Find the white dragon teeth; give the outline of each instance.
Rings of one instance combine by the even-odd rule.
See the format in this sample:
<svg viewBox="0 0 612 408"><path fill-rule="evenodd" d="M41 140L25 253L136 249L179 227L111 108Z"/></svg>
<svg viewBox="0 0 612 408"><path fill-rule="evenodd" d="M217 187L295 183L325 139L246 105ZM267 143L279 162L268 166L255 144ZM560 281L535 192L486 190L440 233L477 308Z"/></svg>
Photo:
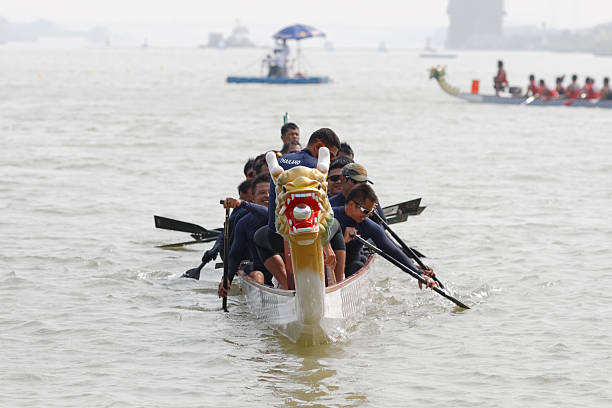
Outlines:
<svg viewBox="0 0 612 408"><path fill-rule="evenodd" d="M295 226L291 226L291 230L294 234L308 232L318 232L319 229L317 225L311 227L297 228Z"/></svg>
<svg viewBox="0 0 612 408"><path fill-rule="evenodd" d="M279 213L279 215L283 215L287 207L284 205L283 205L280 210Z"/></svg>

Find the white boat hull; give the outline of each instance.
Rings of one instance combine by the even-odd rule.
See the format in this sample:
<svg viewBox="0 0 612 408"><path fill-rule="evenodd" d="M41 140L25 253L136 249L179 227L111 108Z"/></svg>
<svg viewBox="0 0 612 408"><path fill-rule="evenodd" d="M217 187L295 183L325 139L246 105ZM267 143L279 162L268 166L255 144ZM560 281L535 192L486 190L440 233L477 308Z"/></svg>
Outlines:
<svg viewBox="0 0 612 408"><path fill-rule="evenodd" d="M285 290L273 288L257 283L242 273L239 274L239 282L243 295L251 313L294 342L308 345L332 342L345 338L348 330L361 320L365 315L367 306L371 299L371 284L369 276L369 266L374 257L371 257L368 262L359 272L339 283L325 289L323 312L319 318L313 319L311 314L305 318L300 312L296 295L294 290Z"/></svg>

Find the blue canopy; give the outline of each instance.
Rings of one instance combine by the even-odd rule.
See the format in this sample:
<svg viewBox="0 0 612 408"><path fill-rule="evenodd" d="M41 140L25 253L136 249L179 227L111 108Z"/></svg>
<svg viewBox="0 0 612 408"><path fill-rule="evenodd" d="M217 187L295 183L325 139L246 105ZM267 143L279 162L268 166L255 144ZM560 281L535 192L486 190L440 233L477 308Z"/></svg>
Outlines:
<svg viewBox="0 0 612 408"><path fill-rule="evenodd" d="M296 24L284 28L280 30L280 31L273 35L273 38L278 39L284 40L291 39L299 40L312 37L325 37L324 33L313 27L301 24Z"/></svg>

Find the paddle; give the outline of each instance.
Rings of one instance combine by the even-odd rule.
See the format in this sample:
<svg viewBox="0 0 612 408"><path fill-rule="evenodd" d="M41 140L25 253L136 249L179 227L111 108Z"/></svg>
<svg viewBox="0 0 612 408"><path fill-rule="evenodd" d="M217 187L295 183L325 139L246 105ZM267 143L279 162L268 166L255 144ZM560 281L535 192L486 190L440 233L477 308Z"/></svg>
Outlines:
<svg viewBox="0 0 612 408"><path fill-rule="evenodd" d="M228 263L229 225L229 219L230 207L225 208L224 236L224 245L223 252L224 250L223 263L223 287L227 292L228 286ZM227 296L224 296L222 302L222 307L225 312L228 312L227 303ZM224 204L225 200L220 200L220 204Z"/></svg>
<svg viewBox="0 0 612 408"><path fill-rule="evenodd" d="M178 231L191 233L197 235L201 239L211 237L215 237L221 233L217 230L209 230L199 225L154 215L154 219L156 228Z"/></svg>
<svg viewBox="0 0 612 408"><path fill-rule="evenodd" d="M409 274L420 282L426 285L426 280L418 274L413 271L403 264L395 259L391 256L365 240L358 235L353 233L352 237L378 254L399 268L403 271ZM437 287L435 286L431 289L435 291L435 292L448 299L454 303L458 306L465 309L470 309L469 307Z"/></svg>
<svg viewBox="0 0 612 408"><path fill-rule="evenodd" d="M404 253L409 257L415 260L419 265L423 269L427 270L430 268L424 264L417 255L414 250L406 245L403 241L389 226L382 218L379 214L374 211L373 213L373 217L376 217L380 223L393 237L400 245ZM435 275L433 278L440 286L443 290L444 286Z"/></svg>
<svg viewBox="0 0 612 408"><path fill-rule="evenodd" d="M203 262L199 265L199 266L186 271L182 276L184 278L189 278L197 280L199 280L201 270L204 266L207 263Z"/></svg>
<svg viewBox="0 0 612 408"><path fill-rule="evenodd" d="M577 98L572 98L574 99L568 99L565 103L564 101L564 106L571 106L576 99Z"/></svg>
<svg viewBox="0 0 612 408"><path fill-rule="evenodd" d="M205 243L213 241L214 241L218 238L215 236L213 237L209 237L192 241L181 242L169 244L167 244L156 246L159 248L169 249L179 247L186 245L190 245L200 243Z"/></svg>
<svg viewBox="0 0 612 408"><path fill-rule="evenodd" d="M421 207L419 206L421 198L414 199L404 202L397 204L390 205L383 208L383 212L387 220L388 224L392 224L406 221L409 216L415 216L420 214L426 207Z"/></svg>
<svg viewBox="0 0 612 408"><path fill-rule="evenodd" d="M524 105L529 105L536 99L537 99L535 95L529 97L521 104Z"/></svg>

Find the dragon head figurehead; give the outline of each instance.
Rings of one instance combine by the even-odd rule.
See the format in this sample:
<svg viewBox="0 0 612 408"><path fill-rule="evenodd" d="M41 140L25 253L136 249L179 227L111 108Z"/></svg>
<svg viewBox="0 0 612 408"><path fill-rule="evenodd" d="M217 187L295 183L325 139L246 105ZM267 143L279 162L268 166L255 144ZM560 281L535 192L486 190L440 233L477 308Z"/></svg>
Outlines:
<svg viewBox="0 0 612 408"><path fill-rule="evenodd" d="M325 284L323 248L328 244L330 231L333 224L333 212L327 197L327 185L326 178L330 162L330 151L325 147L321 147L318 152L318 161L316 169L299 166L284 171L277 162L276 155L272 152L267 153L266 158L270 173L276 185L276 227L279 234L283 236L288 243L295 283L296 308L300 316L300 324L315 327L319 324L325 313Z"/></svg>
<svg viewBox="0 0 612 408"><path fill-rule="evenodd" d="M329 240L329 232L333 219L333 213L327 195L327 183L326 178L330 160L329 150L323 146L319 151L317 168L310 168L302 166L297 166L288 170L283 170L278 163L274 152L269 152L266 157L270 172L276 185L276 226L278 233L291 243L303 246L312 244L315 239L319 240L322 246L326 245Z"/></svg>

